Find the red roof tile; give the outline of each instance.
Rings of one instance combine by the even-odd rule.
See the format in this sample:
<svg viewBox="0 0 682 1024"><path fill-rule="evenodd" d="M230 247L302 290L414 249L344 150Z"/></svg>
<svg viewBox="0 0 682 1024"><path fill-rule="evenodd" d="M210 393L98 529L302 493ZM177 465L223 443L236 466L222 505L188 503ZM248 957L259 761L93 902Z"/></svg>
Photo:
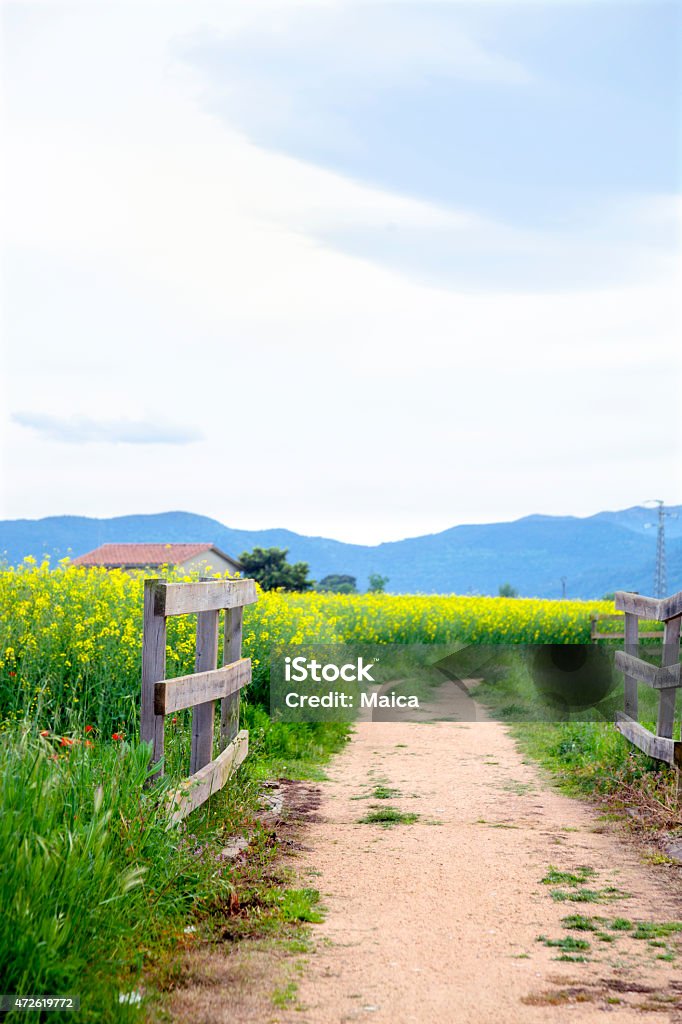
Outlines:
<svg viewBox="0 0 682 1024"><path fill-rule="evenodd" d="M85 566L126 567L145 567L166 564L179 564L206 552L213 551L237 565L236 560L231 558L209 543L176 543L172 544L152 543L107 543L73 560L74 564Z"/></svg>

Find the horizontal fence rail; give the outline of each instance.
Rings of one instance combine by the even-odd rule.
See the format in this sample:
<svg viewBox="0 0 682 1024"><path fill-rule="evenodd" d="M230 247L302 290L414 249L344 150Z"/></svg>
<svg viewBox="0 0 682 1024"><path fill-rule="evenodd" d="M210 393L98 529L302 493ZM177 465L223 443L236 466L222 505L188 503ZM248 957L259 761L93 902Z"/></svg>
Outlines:
<svg viewBox="0 0 682 1024"><path fill-rule="evenodd" d="M251 678L251 659L240 659L240 661L228 664L220 668L205 672L192 674L155 683L154 698L154 714L164 716L176 711L226 697L249 683Z"/></svg>
<svg viewBox="0 0 682 1024"><path fill-rule="evenodd" d="M605 639L614 640L622 640L626 637L624 631L625 621L624 614L599 614L591 618L591 640ZM646 631L639 631L638 635L640 639L663 639L663 628L658 630ZM600 626L608 622L618 623L623 628L619 631L617 630L609 631L601 631Z"/></svg>
<svg viewBox="0 0 682 1024"><path fill-rule="evenodd" d="M665 599L654 599L626 592L616 592L615 607L624 613L624 650L616 652L615 665L624 675L624 711L617 714L616 728L633 744L650 756L674 766L678 769L677 778L678 799L681 795L682 740L673 739L675 720L677 691L682 684L680 658L680 629L682 618L682 592ZM639 632L639 619L647 621L662 621L664 629L656 635L661 638L661 665L655 665L639 657L639 641L645 634ZM641 682L657 690L659 697L656 733L651 732L638 722L638 699L637 686Z"/></svg>
<svg viewBox="0 0 682 1024"><path fill-rule="evenodd" d="M145 580L141 707L141 740L153 744L151 763L158 766L155 777L163 773L164 737L164 719L168 714L192 707L192 739L189 777L171 794L172 822L178 822L222 787L248 753L248 731L239 729L239 691L251 681L251 661L241 657L243 607L258 599L254 580L204 580L194 583L170 583L156 579ZM167 617L192 613L197 615L195 673L171 679L165 678ZM221 700L220 753L213 757L216 700ZM224 614L224 638L223 665L217 668L219 622L221 610Z"/></svg>

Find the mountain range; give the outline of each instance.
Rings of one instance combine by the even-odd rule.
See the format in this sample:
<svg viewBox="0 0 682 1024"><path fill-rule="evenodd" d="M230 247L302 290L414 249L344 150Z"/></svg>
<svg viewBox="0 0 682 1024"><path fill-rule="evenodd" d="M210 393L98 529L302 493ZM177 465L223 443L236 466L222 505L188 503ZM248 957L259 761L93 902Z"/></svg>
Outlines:
<svg viewBox="0 0 682 1024"><path fill-rule="evenodd" d="M307 561L312 578L319 580L329 573L344 573L357 577L359 590L366 589L369 573L379 573L389 578L387 590L393 593L497 594L499 586L508 582L523 596L554 598L562 596L561 576L566 578L566 597L590 599L621 588L652 595L656 548L656 530L647 526L656 522L656 510L637 507L585 517L533 515L510 522L456 526L438 533L368 546L297 534L286 529L235 530L211 518L182 511L101 519L68 516L0 521L0 555L7 564L16 564L29 554L39 559L47 555L54 562L65 556L76 557L106 542L211 542L233 557L256 546L288 548L290 561ZM682 506L668 509L670 517L666 519L668 594L682 589Z"/></svg>

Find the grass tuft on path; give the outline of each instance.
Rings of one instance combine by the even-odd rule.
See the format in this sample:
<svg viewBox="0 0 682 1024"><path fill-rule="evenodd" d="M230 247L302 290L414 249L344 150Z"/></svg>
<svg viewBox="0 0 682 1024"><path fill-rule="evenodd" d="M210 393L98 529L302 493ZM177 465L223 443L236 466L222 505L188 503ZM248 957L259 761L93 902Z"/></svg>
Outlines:
<svg viewBox="0 0 682 1024"><path fill-rule="evenodd" d="M367 824L379 824L386 828L401 824L412 824L418 820L419 816L417 813L409 812L402 812L398 809L393 807L385 807L375 806L362 818L358 819L358 823Z"/></svg>

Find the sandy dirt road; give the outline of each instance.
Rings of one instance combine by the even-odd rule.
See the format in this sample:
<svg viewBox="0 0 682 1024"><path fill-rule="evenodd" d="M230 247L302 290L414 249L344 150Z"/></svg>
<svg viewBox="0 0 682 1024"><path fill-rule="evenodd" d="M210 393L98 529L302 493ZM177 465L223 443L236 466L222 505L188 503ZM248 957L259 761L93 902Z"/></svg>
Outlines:
<svg viewBox="0 0 682 1024"><path fill-rule="evenodd" d="M595 809L550 790L535 766L525 762L503 725L494 722L434 724L360 723L351 743L331 764L328 782L322 784L320 818L302 835L306 850L296 858L300 883L320 889L327 914L324 923L314 926L315 950L297 974L297 1006L268 1012L261 1020L324 1024L366 1020L382 1024L518 1024L561 1021L592 1022L610 1016L620 1023L682 1021L682 976L677 962L662 959L676 940L666 939L667 948L600 925L613 941L603 941L594 933L567 930L560 920L570 913L659 923L681 919L679 868L645 865L641 849L600 820ZM555 901L543 880L550 865L567 872L586 866L596 872L584 885L598 891L613 886L622 898L596 903ZM372 805L389 805L420 816L416 823L386 827L358 822ZM541 934L551 940L571 937L589 940L590 951L569 953L536 940ZM371 795L376 784L394 788L400 795L380 802ZM585 963L557 960L561 955L587 956Z"/></svg>

